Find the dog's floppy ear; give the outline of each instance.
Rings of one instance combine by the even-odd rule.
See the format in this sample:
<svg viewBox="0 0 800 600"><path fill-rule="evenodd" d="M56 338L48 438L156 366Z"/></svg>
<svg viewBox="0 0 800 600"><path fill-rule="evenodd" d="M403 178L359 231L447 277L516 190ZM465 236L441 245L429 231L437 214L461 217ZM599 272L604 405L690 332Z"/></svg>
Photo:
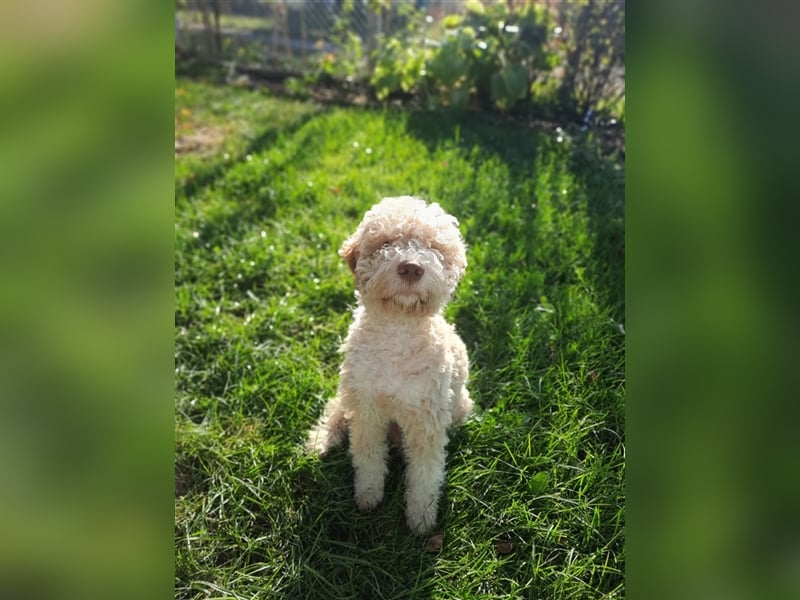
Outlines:
<svg viewBox="0 0 800 600"><path fill-rule="evenodd" d="M339 251L339 255L347 262L352 272L355 272L356 265L359 257L358 246L358 241L355 235L353 235L346 240Z"/></svg>

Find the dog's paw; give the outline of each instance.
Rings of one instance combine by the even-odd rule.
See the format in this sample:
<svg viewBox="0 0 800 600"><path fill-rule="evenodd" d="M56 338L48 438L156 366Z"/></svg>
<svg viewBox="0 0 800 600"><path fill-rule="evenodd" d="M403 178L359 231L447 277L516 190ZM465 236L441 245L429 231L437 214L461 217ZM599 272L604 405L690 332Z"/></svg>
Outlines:
<svg viewBox="0 0 800 600"><path fill-rule="evenodd" d="M304 447L306 453L313 454L324 457L333 445L328 434L324 429L316 428L310 431L305 442Z"/></svg>
<svg viewBox="0 0 800 600"><path fill-rule="evenodd" d="M321 443L317 440L312 440L310 439L305 442L304 447L305 452L310 455L316 455L322 458L327 452L327 447Z"/></svg>
<svg viewBox="0 0 800 600"><path fill-rule="evenodd" d="M356 492L355 500L358 507L361 512L368 512L374 509L383 500L383 491L370 488L364 490L360 490Z"/></svg>
<svg viewBox="0 0 800 600"><path fill-rule="evenodd" d="M410 529L417 535L422 535L430 531L436 524L437 510L435 506L429 506L422 510L414 510L410 508L407 511L407 523Z"/></svg>

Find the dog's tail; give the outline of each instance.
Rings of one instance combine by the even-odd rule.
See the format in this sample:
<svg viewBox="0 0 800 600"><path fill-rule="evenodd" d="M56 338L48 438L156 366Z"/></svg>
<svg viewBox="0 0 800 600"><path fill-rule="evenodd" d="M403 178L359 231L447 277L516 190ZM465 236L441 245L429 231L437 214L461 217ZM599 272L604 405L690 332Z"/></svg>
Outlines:
<svg viewBox="0 0 800 600"><path fill-rule="evenodd" d="M341 443L347 431L347 418L338 396L328 402L323 413L315 427L310 430L305 445L306 452L323 456L331 449Z"/></svg>

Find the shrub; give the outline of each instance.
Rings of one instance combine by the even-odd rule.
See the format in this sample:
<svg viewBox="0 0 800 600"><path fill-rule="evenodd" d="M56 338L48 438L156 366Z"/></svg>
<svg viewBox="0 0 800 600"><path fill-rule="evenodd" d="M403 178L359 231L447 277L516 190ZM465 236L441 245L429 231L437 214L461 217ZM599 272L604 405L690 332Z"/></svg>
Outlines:
<svg viewBox="0 0 800 600"><path fill-rule="evenodd" d="M505 4L486 6L478 2L469 2L466 15L448 15L443 21L442 42L431 41L427 35L432 19L418 14L398 36L383 40L376 53L375 66L370 81L379 100L398 92L419 94L431 105L464 109L472 101L485 108L493 106L506 111L528 96L535 73L551 67L553 62L545 48L548 28L548 16L542 7L527 5L512 13Z"/></svg>
<svg viewBox="0 0 800 600"><path fill-rule="evenodd" d="M564 70L558 93L558 101L561 111L574 115L582 115L590 108L599 113L613 113L620 118L624 117L624 67L625 63L624 40L625 13L624 0L583 0L579 2L565 3L563 9L566 24L563 63Z"/></svg>
<svg viewBox="0 0 800 600"><path fill-rule="evenodd" d="M414 8L411 2L393 4L386 0L369 0L366 4L345 0L331 23L333 48L320 52L316 69L286 85L292 92L303 95L316 85L352 88L368 81L376 98L381 101L398 96L415 99L428 108L474 109L531 112L538 116L559 120L592 120L589 115L612 116L624 121L624 0L577 0L558 4L555 11L534 3L486 3L477 0L467 1L464 14L451 14L437 21ZM393 35L362 36L358 24L368 19L363 13L384 18Z"/></svg>

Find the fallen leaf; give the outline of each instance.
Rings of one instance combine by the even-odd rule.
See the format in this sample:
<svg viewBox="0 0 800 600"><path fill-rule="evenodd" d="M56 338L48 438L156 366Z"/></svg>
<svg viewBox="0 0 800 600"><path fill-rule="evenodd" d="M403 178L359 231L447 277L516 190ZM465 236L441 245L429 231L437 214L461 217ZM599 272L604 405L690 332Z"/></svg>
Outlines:
<svg viewBox="0 0 800 600"><path fill-rule="evenodd" d="M511 542L502 541L498 541L496 544L496 548L497 552L501 555L507 555L513 552L516 546Z"/></svg>
<svg viewBox="0 0 800 600"><path fill-rule="evenodd" d="M437 552L441 549L443 542L443 534L436 534L427 539L426 546L427 551L432 552Z"/></svg>

